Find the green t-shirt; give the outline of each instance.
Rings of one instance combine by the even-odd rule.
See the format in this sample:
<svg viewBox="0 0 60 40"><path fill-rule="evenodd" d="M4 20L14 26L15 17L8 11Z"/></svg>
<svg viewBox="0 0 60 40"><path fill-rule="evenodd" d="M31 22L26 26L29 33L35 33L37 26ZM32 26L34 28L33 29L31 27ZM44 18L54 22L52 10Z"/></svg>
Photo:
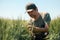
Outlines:
<svg viewBox="0 0 60 40"><path fill-rule="evenodd" d="M36 27L44 28L45 26L45 24L44 19L43 21L41 14L38 19L32 22L32 24ZM44 34L47 32L41 32L36 34L35 32L35 36L38 37L43 37L43 39L46 35Z"/></svg>
<svg viewBox="0 0 60 40"><path fill-rule="evenodd" d="M34 26L42 28L45 27L45 23L41 16L41 14L38 19L33 22Z"/></svg>

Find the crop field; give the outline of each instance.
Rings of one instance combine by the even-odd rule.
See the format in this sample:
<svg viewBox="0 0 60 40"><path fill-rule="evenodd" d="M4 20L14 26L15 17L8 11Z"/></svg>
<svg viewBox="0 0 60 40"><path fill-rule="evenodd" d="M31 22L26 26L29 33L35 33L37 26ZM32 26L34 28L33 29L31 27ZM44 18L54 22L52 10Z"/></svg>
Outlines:
<svg viewBox="0 0 60 40"><path fill-rule="evenodd" d="M0 18L0 40L31 40L31 36L28 30L26 24L27 26L27 21L26 20L22 20L20 19L14 20L8 19ZM46 40L60 40L60 18L56 18L58 19L51 20L49 31L49 35L47 37L48 39Z"/></svg>

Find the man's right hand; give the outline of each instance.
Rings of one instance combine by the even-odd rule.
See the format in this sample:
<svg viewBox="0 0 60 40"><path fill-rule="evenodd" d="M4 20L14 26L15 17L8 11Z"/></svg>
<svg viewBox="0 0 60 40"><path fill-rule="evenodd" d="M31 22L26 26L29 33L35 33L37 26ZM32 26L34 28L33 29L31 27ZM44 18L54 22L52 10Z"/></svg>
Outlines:
<svg viewBox="0 0 60 40"><path fill-rule="evenodd" d="M27 27L30 32L32 29L32 25L28 25Z"/></svg>

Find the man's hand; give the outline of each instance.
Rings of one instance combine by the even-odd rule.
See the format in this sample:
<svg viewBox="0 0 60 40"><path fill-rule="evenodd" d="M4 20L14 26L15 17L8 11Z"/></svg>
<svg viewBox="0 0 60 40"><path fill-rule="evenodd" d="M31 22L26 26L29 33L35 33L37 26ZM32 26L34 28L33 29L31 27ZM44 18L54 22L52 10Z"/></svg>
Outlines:
<svg viewBox="0 0 60 40"><path fill-rule="evenodd" d="M40 27L35 27L31 25L28 25L27 27L29 31L32 31L34 33L40 33L39 28Z"/></svg>
<svg viewBox="0 0 60 40"><path fill-rule="evenodd" d="M35 27L31 25L28 25L29 32L30 31L32 31L34 33L46 32L48 31L48 26L46 24L44 28Z"/></svg>
<svg viewBox="0 0 60 40"><path fill-rule="evenodd" d="M30 32L32 29L32 25L28 25L27 27L29 30Z"/></svg>

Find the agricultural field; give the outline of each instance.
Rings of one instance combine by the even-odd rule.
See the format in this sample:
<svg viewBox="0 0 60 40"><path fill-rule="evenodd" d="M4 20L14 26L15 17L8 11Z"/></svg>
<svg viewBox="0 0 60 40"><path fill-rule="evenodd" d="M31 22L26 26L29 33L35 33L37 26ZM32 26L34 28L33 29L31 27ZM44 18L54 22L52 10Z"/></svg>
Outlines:
<svg viewBox="0 0 60 40"><path fill-rule="evenodd" d="M31 36L27 28L27 21L26 20L22 20L20 19L14 20L8 19L0 18L0 40L31 40ZM56 18L58 19L51 20L49 31L49 35L47 37L48 39L46 40L60 40L60 18Z"/></svg>

